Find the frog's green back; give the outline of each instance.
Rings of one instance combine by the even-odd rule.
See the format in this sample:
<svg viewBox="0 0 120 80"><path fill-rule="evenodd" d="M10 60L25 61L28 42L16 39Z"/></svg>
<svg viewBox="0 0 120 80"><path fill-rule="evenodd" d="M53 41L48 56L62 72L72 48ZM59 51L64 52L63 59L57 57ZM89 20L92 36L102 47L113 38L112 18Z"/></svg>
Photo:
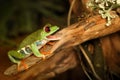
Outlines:
<svg viewBox="0 0 120 80"><path fill-rule="evenodd" d="M42 39L41 38L41 32L42 30L41 29L37 31L32 33L23 40L19 46L19 48L22 48L26 46L27 45L29 45L33 43L34 41Z"/></svg>
<svg viewBox="0 0 120 80"><path fill-rule="evenodd" d="M57 31L59 28L58 26L53 26L50 24L48 24L44 26L44 28L37 31L31 34L22 41L18 49L25 47L25 46L29 45L38 40L42 40L42 39L46 38L46 36L50 35Z"/></svg>

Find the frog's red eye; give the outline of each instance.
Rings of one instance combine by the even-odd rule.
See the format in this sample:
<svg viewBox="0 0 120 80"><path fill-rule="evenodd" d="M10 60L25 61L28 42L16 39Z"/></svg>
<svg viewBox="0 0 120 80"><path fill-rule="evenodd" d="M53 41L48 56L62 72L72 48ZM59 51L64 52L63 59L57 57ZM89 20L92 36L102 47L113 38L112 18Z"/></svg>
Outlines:
<svg viewBox="0 0 120 80"><path fill-rule="evenodd" d="M47 26L44 28L45 32L48 32L46 33L50 32L50 27Z"/></svg>

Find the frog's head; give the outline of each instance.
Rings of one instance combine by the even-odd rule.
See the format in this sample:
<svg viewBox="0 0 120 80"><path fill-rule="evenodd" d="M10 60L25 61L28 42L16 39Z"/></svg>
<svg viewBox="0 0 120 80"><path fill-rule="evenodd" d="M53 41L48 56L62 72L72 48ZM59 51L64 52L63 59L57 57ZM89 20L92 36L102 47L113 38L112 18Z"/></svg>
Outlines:
<svg viewBox="0 0 120 80"><path fill-rule="evenodd" d="M59 30L59 27L57 26L53 26L50 24L46 24L48 25L45 25L43 29L42 36L45 37L50 35L54 33L58 30Z"/></svg>

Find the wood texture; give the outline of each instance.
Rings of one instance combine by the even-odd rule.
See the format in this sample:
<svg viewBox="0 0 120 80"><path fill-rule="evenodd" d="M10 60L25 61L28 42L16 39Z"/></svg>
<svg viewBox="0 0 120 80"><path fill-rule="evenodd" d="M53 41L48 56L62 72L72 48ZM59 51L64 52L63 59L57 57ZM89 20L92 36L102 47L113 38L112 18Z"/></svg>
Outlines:
<svg viewBox="0 0 120 80"><path fill-rule="evenodd" d="M106 24L106 20L101 18L101 16L97 15L95 16L93 16L89 18L88 19L77 23L72 25L67 28L64 29L60 31L55 35L61 35L61 40L56 43L51 50L51 52L53 52L57 50L58 49L62 49L80 44L86 41L97 38L108 35L112 33L116 32L120 30L120 26L119 28L120 25L119 20L120 22L120 18L116 15L116 18L112 19L112 23L111 25L107 27L105 24Z"/></svg>

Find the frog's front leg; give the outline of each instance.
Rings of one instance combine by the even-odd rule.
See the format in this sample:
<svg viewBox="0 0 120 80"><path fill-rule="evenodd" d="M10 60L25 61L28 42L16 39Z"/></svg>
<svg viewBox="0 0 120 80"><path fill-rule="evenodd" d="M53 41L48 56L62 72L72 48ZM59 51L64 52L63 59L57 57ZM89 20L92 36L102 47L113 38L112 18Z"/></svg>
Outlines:
<svg viewBox="0 0 120 80"><path fill-rule="evenodd" d="M45 59L45 55L40 53L38 49L36 44L34 43L30 45L31 49L33 53L36 57L43 57L41 58Z"/></svg>
<svg viewBox="0 0 120 80"><path fill-rule="evenodd" d="M25 57L25 54L18 53L17 51L13 50L11 51L9 51L8 54L9 59L14 63L17 63L18 67L18 71L21 64L25 67L26 70L28 67L25 63L24 63L22 59Z"/></svg>

